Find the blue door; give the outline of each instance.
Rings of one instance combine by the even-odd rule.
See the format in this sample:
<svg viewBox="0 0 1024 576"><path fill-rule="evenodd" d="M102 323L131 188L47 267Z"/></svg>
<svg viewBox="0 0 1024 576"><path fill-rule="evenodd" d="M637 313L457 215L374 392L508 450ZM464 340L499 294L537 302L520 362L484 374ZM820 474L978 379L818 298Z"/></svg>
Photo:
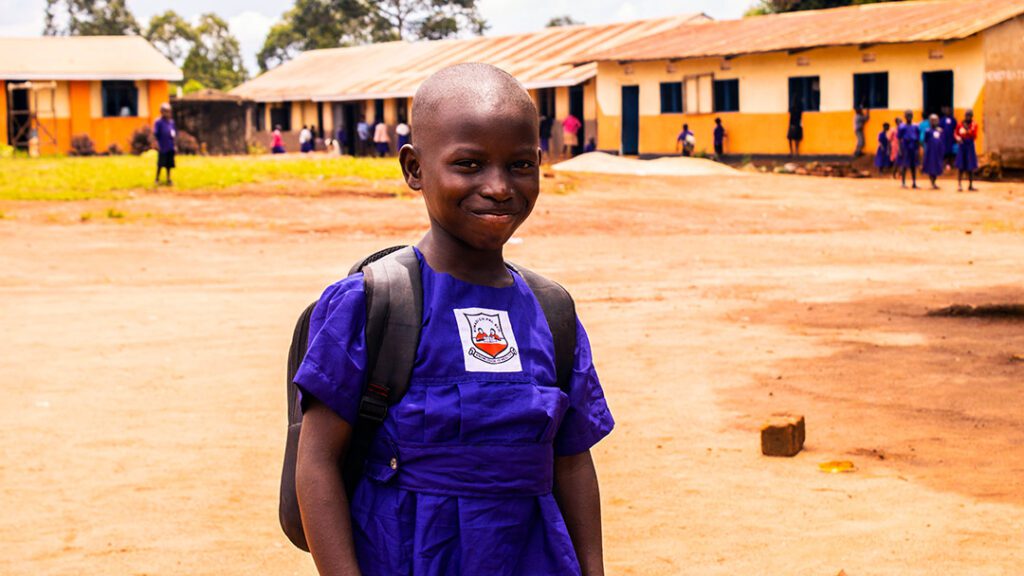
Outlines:
<svg viewBox="0 0 1024 576"><path fill-rule="evenodd" d="M621 151L623 155L634 155L638 154L639 131L639 86L622 86L621 93L622 109L621 116L622 120L621 137Z"/></svg>

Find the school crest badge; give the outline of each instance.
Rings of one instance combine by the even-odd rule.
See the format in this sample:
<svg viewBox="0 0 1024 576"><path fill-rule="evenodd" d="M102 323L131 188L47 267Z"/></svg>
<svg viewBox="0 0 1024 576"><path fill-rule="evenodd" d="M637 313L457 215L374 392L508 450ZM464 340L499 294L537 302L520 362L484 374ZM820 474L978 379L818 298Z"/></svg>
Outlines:
<svg viewBox="0 0 1024 576"><path fill-rule="evenodd" d="M466 370L472 372L517 372L522 370L518 347L507 311L478 308L454 309L463 350L463 355Z"/></svg>

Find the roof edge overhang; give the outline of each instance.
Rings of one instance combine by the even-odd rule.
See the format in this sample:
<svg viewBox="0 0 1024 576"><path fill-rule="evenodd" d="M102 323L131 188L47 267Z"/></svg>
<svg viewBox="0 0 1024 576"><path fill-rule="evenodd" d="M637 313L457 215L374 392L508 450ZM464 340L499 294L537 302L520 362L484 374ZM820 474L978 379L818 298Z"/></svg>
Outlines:
<svg viewBox="0 0 1024 576"><path fill-rule="evenodd" d="M66 81L82 80L159 80L179 82L183 80L183 75L180 71L176 74L107 74L85 73L30 73L24 74L0 72L0 80L5 81L11 80L26 81L34 80L39 81L45 80Z"/></svg>
<svg viewBox="0 0 1024 576"><path fill-rule="evenodd" d="M907 44L949 43L966 40L984 31L980 31L968 35L952 38L918 39L907 41L874 41L869 44L857 43L849 43L827 44L806 47L786 48L730 53L710 53L697 56L663 56L639 58L601 58L570 62L579 65L590 63L606 63L610 62L623 64L636 62L681 61L723 58L728 60L745 56L790 52L791 51L803 53L814 50L833 48L851 47L865 49L866 46L878 46L883 45L887 46Z"/></svg>

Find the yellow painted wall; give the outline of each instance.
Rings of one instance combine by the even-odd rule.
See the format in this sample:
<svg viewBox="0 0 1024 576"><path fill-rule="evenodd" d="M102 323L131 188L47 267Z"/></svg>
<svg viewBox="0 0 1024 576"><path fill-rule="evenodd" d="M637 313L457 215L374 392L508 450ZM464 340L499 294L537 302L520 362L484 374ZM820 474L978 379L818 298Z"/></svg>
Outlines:
<svg viewBox="0 0 1024 576"><path fill-rule="evenodd" d="M6 82L0 79L0 146L4 146L8 145L8 137L7 98Z"/></svg>
<svg viewBox="0 0 1024 576"><path fill-rule="evenodd" d="M889 110L873 110L865 131L867 153L873 153L883 122L890 122L905 109L913 109L918 119L922 105L922 71L954 70L954 99L957 117L961 119L965 108L983 106L984 62L981 39L976 37L952 44L926 43L871 47L863 51L855 47L812 50L794 55L783 53L743 56L727 61L712 59L679 61L637 62L625 66L615 62L599 63L597 84L598 148L609 150L620 150L621 90L622 85L638 85L640 89L640 153L674 153L676 138L683 122L689 123L697 138L697 150L712 151L714 118L721 117L728 133L725 152L733 154L784 154L788 152L788 78L794 76L819 76L821 85L821 111L805 112L803 117L804 137L800 152L807 154L851 154L855 146L853 127L853 73L889 72ZM711 73L717 79L739 79L740 112L717 113L660 114L660 82L682 81L684 76ZM941 52L941 59L929 58L930 51ZM864 62L864 53L873 54L874 62Z"/></svg>

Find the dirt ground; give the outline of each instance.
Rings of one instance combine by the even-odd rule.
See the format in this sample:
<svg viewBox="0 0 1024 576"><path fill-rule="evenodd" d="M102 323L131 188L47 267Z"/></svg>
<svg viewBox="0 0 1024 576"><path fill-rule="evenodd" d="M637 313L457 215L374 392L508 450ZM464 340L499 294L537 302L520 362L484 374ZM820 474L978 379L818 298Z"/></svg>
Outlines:
<svg viewBox="0 0 1024 576"><path fill-rule="evenodd" d="M612 575L978 575L1018 574L1024 562L1024 319L927 318L926 310L953 304L1024 302L1024 185L983 183L979 194L956 194L947 180L942 192L901 190L889 180L828 180L793 176L747 175L685 178L568 177L545 179L546 194L506 255L563 282L576 296L618 428L594 450L602 486L607 570ZM359 257L385 245L415 241L426 225L421 200L321 190L314 196L272 193L202 195L142 194L120 202L0 203L0 329L3 335L0 447L0 574L251 575L315 574L310 557L290 547L277 526L277 492L285 428L284 366L296 314ZM778 410L806 415L807 449L792 460L760 456L759 425ZM820 462L852 460L854 473L823 474Z"/></svg>

